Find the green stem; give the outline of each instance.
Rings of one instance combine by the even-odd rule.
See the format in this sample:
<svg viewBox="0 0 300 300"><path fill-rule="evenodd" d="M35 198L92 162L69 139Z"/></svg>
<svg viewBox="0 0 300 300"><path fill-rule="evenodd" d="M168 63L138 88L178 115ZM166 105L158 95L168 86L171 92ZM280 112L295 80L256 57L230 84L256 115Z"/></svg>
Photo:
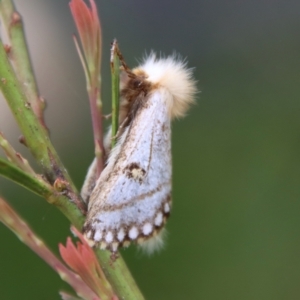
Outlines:
<svg viewBox="0 0 300 300"><path fill-rule="evenodd" d="M44 125L43 113L44 104L41 100L38 95L38 91L35 80L33 71L31 66L29 54L27 49L23 26L22 22L21 17L15 10L14 6L11 0L0 0L0 12L2 19L2 25L6 30L9 37L11 47L10 52L10 57L14 64L15 69L18 70L17 75L22 88L34 112L38 118L40 122Z"/></svg>
<svg viewBox="0 0 300 300"><path fill-rule="evenodd" d="M46 182L41 178L39 178L25 172L11 163L1 158L0 159L0 175L1 175L15 182L38 195L45 198L49 203L55 205L70 221L73 224L79 229L81 229L85 218L81 212L74 203L70 202L69 196L52 189L54 188Z"/></svg>
<svg viewBox="0 0 300 300"><path fill-rule="evenodd" d="M21 154L16 152L14 149L5 138L1 132L0 133L0 146L4 151L9 161L13 163L16 166L25 172L33 176L37 176L33 169L31 167L28 162L25 158L21 156Z"/></svg>
<svg viewBox="0 0 300 300"><path fill-rule="evenodd" d="M111 148L115 147L116 142L118 129L119 107L119 59L117 53L117 51L118 45L116 40L114 40L111 50L111 58L110 62L111 68L112 90L112 132L111 137L112 135Z"/></svg>
<svg viewBox="0 0 300 300"><path fill-rule="evenodd" d="M125 262L122 257L118 254L119 257L112 264L111 257L111 252L97 249L96 254L99 259L101 263L101 267L105 274L109 282L111 283L114 290L117 294L120 299L141 300L145 299L138 287L127 266Z"/></svg>
<svg viewBox="0 0 300 300"><path fill-rule="evenodd" d="M97 88L90 86L87 87L89 98L91 112L92 122L94 137L95 151L95 155L97 162L97 179L103 170L104 166L104 157L103 134L103 130L102 107L102 102L100 96L100 89L98 86ZM99 84L100 86L100 81Z"/></svg>
<svg viewBox="0 0 300 300"><path fill-rule="evenodd" d="M2 43L0 43L0 88L11 109L18 124L23 134L24 134L26 146L30 149L33 155L43 170L48 179L52 182L58 177L62 177L66 180L71 180L66 170L63 166L50 140L46 130L38 120L32 109L31 105L27 100L26 96L23 91L12 67L8 60L6 52ZM73 188L75 190L74 185Z"/></svg>
<svg viewBox="0 0 300 300"><path fill-rule="evenodd" d="M47 198L53 194L53 188L43 180L41 178L40 180L32 175L25 172L13 164L5 160L0 157L0 174L9 179L21 185L31 191L43 197Z"/></svg>

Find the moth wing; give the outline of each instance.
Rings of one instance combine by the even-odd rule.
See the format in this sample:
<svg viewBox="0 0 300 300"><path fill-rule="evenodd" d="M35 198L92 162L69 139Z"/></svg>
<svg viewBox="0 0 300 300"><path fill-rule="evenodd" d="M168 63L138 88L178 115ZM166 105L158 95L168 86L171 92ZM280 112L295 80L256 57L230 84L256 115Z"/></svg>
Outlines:
<svg viewBox="0 0 300 300"><path fill-rule="evenodd" d="M173 97L164 89L159 89L145 98L141 102L131 123L123 133L109 160L107 165L97 182L95 188L91 194L86 222L83 231L92 244L100 244L100 248L108 248L115 251L119 245L126 242L146 239L155 234L163 225L165 218L169 213L171 202L171 165L170 120L167 110L166 97Z"/></svg>

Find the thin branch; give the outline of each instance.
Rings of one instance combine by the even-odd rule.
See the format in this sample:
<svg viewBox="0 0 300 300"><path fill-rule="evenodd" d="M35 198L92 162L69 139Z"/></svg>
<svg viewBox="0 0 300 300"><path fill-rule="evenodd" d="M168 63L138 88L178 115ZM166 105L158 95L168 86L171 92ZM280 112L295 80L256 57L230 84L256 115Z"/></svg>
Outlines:
<svg viewBox="0 0 300 300"><path fill-rule="evenodd" d="M35 177L37 176L36 174L29 164L29 162L19 153L15 151L11 144L7 141L1 131L0 133L0 146L4 151L9 161L10 161L22 170L27 173Z"/></svg>
<svg viewBox="0 0 300 300"><path fill-rule="evenodd" d="M114 40L111 49L111 54L110 63L111 69L112 91L112 130L111 137L112 135L111 148L115 147L116 141L118 128L119 108L119 75L120 77L119 70L119 59L117 49L118 51L118 45L116 40Z"/></svg>
<svg viewBox="0 0 300 300"><path fill-rule="evenodd" d="M95 2L90 0L90 8L83 0L72 0L69 5L70 5L71 12L78 31L81 43L82 49L79 46L77 39L75 39L75 44L85 73L88 97L89 97L91 115L94 138L95 152L97 163L97 179L104 168L104 164L105 151L103 144L102 104L100 92L101 92L101 78L100 74L101 64L101 54L102 48L101 27Z"/></svg>
<svg viewBox="0 0 300 300"><path fill-rule="evenodd" d="M69 197L66 191L57 191L42 178L42 177L30 175L6 160L0 157L0 175L1 175L15 182L36 194L45 198L47 201L49 203L56 206L76 227L80 229L82 227L85 217L79 209L71 202Z"/></svg>
<svg viewBox="0 0 300 300"><path fill-rule="evenodd" d="M19 184L29 190L43 197L47 198L49 197L53 194L54 190L53 190L52 186L47 183L41 178L40 179L37 177L30 174L19 168L10 162L6 160L5 160L0 157L0 174L5 177Z"/></svg>
<svg viewBox="0 0 300 300"><path fill-rule="evenodd" d="M104 162L105 152L103 144L103 132L102 105L102 101L101 101L99 89L97 88L89 87L88 91L90 106L92 120L94 137L95 151L95 156L97 160L97 178L98 178L102 171L104 167Z"/></svg>
<svg viewBox="0 0 300 300"><path fill-rule="evenodd" d="M28 53L21 16L16 12L13 4L11 0L0 0L0 12L2 20L2 24L8 34L10 45L9 56L13 63L16 70L18 70L17 75L20 82L23 90L35 114L39 120L45 127L43 113L44 107L44 103L43 99L39 97L37 87L30 61L29 53Z"/></svg>
<svg viewBox="0 0 300 300"><path fill-rule="evenodd" d="M106 251L99 249L95 249L98 258L101 263L101 266L108 280L111 284L114 290L120 299L144 300L145 299L138 287L124 260L122 258L119 253L116 255L120 256L112 263L110 253ZM112 273L111 268L113 268L113 272Z"/></svg>
<svg viewBox="0 0 300 300"><path fill-rule="evenodd" d="M79 195L66 170L60 160L50 140L46 130L38 120L34 113L21 88L17 78L9 62L4 48L2 43L0 43L0 88L12 111L25 138L26 144L31 151L37 162L42 168L47 178L51 184L58 178L59 178L68 182L68 194L73 196L73 203L82 203ZM61 209L66 210L60 206L66 204L59 202L60 203L54 202L59 205Z"/></svg>

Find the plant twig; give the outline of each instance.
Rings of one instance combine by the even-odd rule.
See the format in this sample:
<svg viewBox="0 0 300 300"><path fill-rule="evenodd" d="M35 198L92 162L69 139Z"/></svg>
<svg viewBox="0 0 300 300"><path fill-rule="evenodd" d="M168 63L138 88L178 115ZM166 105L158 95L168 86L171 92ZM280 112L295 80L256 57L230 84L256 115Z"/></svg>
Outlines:
<svg viewBox="0 0 300 300"><path fill-rule="evenodd" d="M9 57L13 62L15 70L18 70L17 74L18 78L21 83L21 86L34 112L41 124L45 126L44 121L43 112L44 108L44 104L43 99L38 96L38 91L36 83L31 65L28 51L26 46L26 42L24 32L21 16L16 12L13 4L11 0L0 0L0 12L2 20L2 24L8 34L10 44L9 53Z"/></svg>
<svg viewBox="0 0 300 300"><path fill-rule="evenodd" d="M111 256L109 252L99 249L95 249L96 253L101 263L101 266L108 280L111 284L114 290L120 299L141 300L145 299L138 287L124 260L122 258L119 253L116 255L120 256L114 261L112 266ZM111 268L115 269L112 273Z"/></svg>
<svg viewBox="0 0 300 300"><path fill-rule="evenodd" d="M81 211L71 202L69 198L64 191L61 192L56 190L39 176L33 176L25 172L11 163L5 160L0 157L0 175L1 175L15 182L38 195L43 197L51 204L55 205L70 221L73 224L80 229L82 226L85 218Z"/></svg>
<svg viewBox="0 0 300 300"><path fill-rule="evenodd" d="M97 179L104 168L104 164L105 151L103 144L103 130L101 91L101 77L100 73L101 65L101 53L102 49L101 40L101 28L95 1L90 0L90 8L81 0L72 0L70 3L70 7L80 38L82 49L82 51L75 36L74 38L76 47L85 73L87 89L90 105L94 138L95 150L95 154L97 162Z"/></svg>
<svg viewBox="0 0 300 300"><path fill-rule="evenodd" d="M29 164L29 163L20 153L16 152L9 142L5 139L5 138L1 131L0 134L0 146L4 151L9 161L10 161L22 170L27 173L32 175L33 176L37 176L36 174Z"/></svg>
<svg viewBox="0 0 300 300"><path fill-rule="evenodd" d="M2 43L0 43L0 88L11 109L18 124L25 138L26 144L39 164L42 168L50 182L53 182L58 176L62 176L67 180L71 180L66 170L63 166L50 140L46 130L40 123L34 113L31 106L26 97L23 91L12 67L8 60L6 52Z"/></svg>
<svg viewBox="0 0 300 300"><path fill-rule="evenodd" d="M119 66L118 47L117 40L114 40L112 44L111 51L110 63L111 69L112 91L112 131L111 135L112 137L111 144L111 148L115 147L116 141L118 128L119 110L119 75L120 77L119 70Z"/></svg>
<svg viewBox="0 0 300 300"><path fill-rule="evenodd" d="M54 190L53 190L52 186L47 183L42 179L32 175L19 168L10 162L5 160L0 157L0 174L5 177L19 184L33 192L41 196L46 198L50 197L53 193Z"/></svg>

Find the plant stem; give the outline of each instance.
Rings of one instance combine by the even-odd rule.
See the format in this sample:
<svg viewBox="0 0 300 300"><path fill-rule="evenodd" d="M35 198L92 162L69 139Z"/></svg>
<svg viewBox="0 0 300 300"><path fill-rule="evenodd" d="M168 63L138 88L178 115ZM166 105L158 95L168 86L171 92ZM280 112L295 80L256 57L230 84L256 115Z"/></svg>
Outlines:
<svg viewBox="0 0 300 300"><path fill-rule="evenodd" d="M35 193L43 197L47 198L51 195L53 194L53 188L47 183L45 181L25 172L13 164L5 160L0 157L0 174L7 178L8 178Z"/></svg>
<svg viewBox="0 0 300 300"><path fill-rule="evenodd" d="M18 124L23 134L24 134L26 146L29 148L46 175L50 182L54 182L57 177L61 177L69 181L70 178L66 170L63 166L50 140L46 130L38 120L32 109L31 105L26 98L26 96L23 91L11 65L8 60L6 52L2 43L0 43L0 88L11 109ZM76 190L74 186L71 187Z"/></svg>
<svg viewBox="0 0 300 300"><path fill-rule="evenodd" d="M127 266L125 262L119 254L118 255L119 257L112 263L111 257L111 253L109 251L105 251L100 249L96 249L96 254L99 259L101 263L102 270L103 270L109 282L111 283L114 290L120 299L141 300L145 299L138 287ZM111 270L113 267L113 272Z"/></svg>
<svg viewBox="0 0 300 300"><path fill-rule="evenodd" d="M119 109L119 59L117 53L118 45L116 40L114 40L111 49L111 54L110 63L111 69L112 91L112 131L111 135L112 139L111 144L111 148L115 147L117 136L118 127Z"/></svg>
<svg viewBox="0 0 300 300"><path fill-rule="evenodd" d="M14 64L15 69L18 70L17 75L20 82L23 90L35 114L38 118L41 123L45 126L44 122L43 113L44 105L43 101L39 98L35 78L32 70L28 51L26 46L26 42L24 32L21 16L16 12L13 4L11 0L0 0L0 13L3 21L3 25L7 32L9 37L11 46L9 54Z"/></svg>
<svg viewBox="0 0 300 300"><path fill-rule="evenodd" d="M57 191L50 185L41 178L37 176L33 176L25 172L6 160L0 158L0 174L5 177L15 182L38 195L45 198L49 203L55 205L70 221L73 224L79 229L81 229L85 218L81 211L70 200L63 192L61 193Z"/></svg>
<svg viewBox="0 0 300 300"><path fill-rule="evenodd" d="M104 167L104 159L105 153L103 143L103 133L102 106L102 102L100 97L100 93L99 88L100 84L96 87L88 86L87 90L88 90L92 122L94 136L95 152L95 156L97 160L97 177L95 178L98 178L102 171Z"/></svg>
<svg viewBox="0 0 300 300"><path fill-rule="evenodd" d="M9 161L10 161L16 166L25 172L35 177L36 176L37 176L33 169L31 167L28 162L25 158L21 156L21 154L16 152L14 149L5 138L1 132L0 133L0 146L4 151Z"/></svg>

